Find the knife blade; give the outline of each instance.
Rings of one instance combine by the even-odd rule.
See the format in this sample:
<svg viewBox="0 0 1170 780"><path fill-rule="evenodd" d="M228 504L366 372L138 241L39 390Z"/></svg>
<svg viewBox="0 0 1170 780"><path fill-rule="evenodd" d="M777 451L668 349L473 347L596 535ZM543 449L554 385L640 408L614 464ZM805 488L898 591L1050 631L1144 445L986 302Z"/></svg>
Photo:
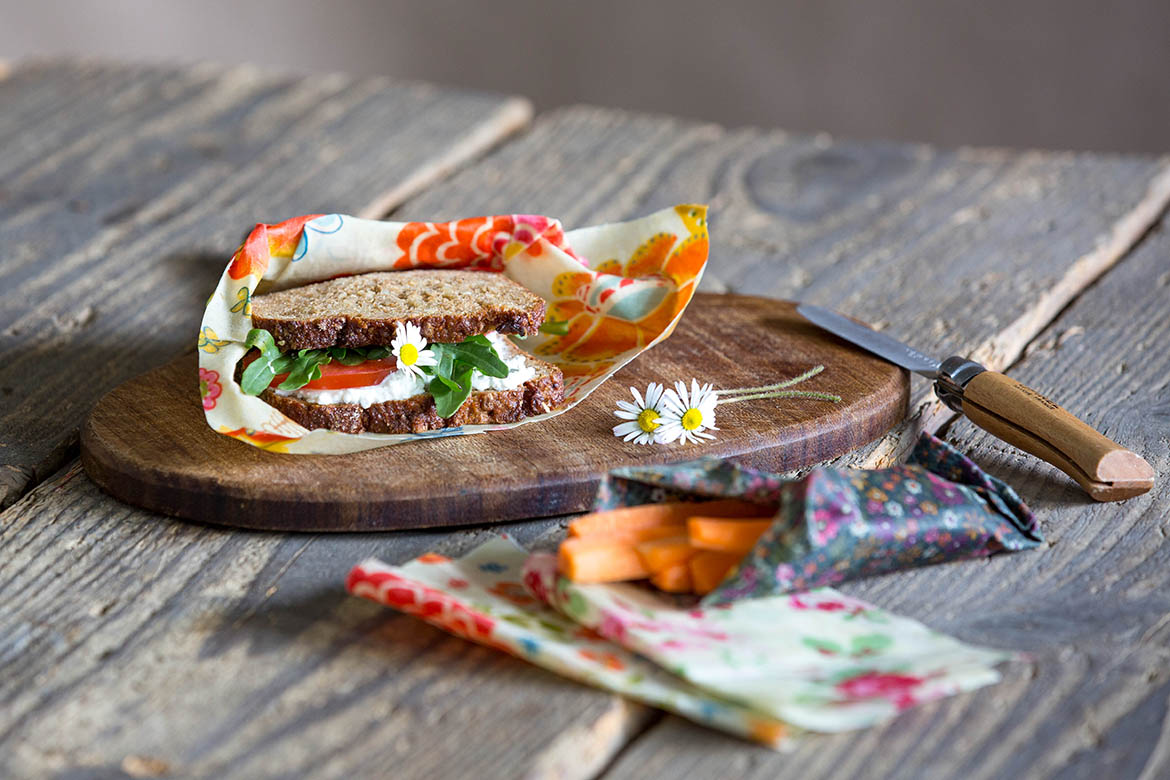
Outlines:
<svg viewBox="0 0 1170 780"><path fill-rule="evenodd" d="M1123 500L1146 492L1153 487L1154 475L1152 467L1138 455L1101 434L1037 391L965 357L953 356L940 361L893 338L825 308L808 304L799 304L796 311L817 326L896 365L934 380L934 391L944 403L996 437L1045 460L1068 474L1093 498L1100 501Z"/></svg>

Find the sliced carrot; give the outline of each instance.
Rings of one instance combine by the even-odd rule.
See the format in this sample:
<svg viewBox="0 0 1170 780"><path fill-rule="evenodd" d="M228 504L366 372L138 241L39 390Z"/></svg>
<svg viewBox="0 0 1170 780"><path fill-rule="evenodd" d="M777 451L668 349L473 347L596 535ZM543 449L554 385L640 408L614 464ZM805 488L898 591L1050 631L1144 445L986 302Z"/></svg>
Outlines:
<svg viewBox="0 0 1170 780"><path fill-rule="evenodd" d="M688 517L699 515L707 517L765 517L774 514L776 507L772 505L757 504L735 499L704 502L671 502L627 507L584 515L573 520L568 527L570 536L579 537L628 531L652 527L677 526L683 525Z"/></svg>
<svg viewBox="0 0 1170 780"><path fill-rule="evenodd" d="M632 546L665 538L680 536L686 537L686 525L673 525L668 526L645 528L620 531L609 534L599 534L582 537L570 537L570 539L595 540L622 543Z"/></svg>
<svg viewBox="0 0 1170 780"><path fill-rule="evenodd" d="M644 528L617 533L592 535L587 537L571 537L564 540L559 547L559 567L561 572L575 582L609 582L647 578L651 572L642 563L636 548L638 544L650 542L663 538L680 536L684 541L688 538L679 534L686 526L665 526Z"/></svg>
<svg viewBox="0 0 1170 780"><path fill-rule="evenodd" d="M682 525L685 521L685 516L678 513L676 504L663 503L627 507L584 515L573 520L569 525L569 536L580 537L602 534L610 534L621 531L632 531L645 528Z"/></svg>
<svg viewBox="0 0 1170 780"><path fill-rule="evenodd" d="M752 549L759 538L772 524L772 520L742 520L706 517L690 517L687 522L688 534L692 545L698 548L744 555Z"/></svg>
<svg viewBox="0 0 1170 780"><path fill-rule="evenodd" d="M663 591L673 593L687 593L692 591L692 577L688 563L684 562L661 570L653 574L650 579L651 583Z"/></svg>
<svg viewBox="0 0 1170 780"><path fill-rule="evenodd" d="M569 538L561 544L558 554L558 569L572 581L582 583L618 582L646 578L650 575L633 545L623 540L610 538L598 539Z"/></svg>
<svg viewBox="0 0 1170 780"><path fill-rule="evenodd" d="M735 554L711 551L699 551L688 562L692 578L692 586L695 593L702 595L713 591L732 568L741 560L742 556Z"/></svg>
<svg viewBox="0 0 1170 780"><path fill-rule="evenodd" d="M655 573L680 564L684 564L695 552L687 535L683 534L638 543L635 547L644 565L650 572Z"/></svg>

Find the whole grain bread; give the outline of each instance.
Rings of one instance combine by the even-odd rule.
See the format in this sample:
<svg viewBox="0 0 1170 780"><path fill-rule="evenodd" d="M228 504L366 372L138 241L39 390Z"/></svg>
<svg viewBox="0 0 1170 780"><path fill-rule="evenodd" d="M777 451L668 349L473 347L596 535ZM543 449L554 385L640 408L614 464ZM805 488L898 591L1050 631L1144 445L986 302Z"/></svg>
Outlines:
<svg viewBox="0 0 1170 780"><path fill-rule="evenodd" d="M492 330L505 334L534 335L545 318L546 302L541 297L499 273L462 270L423 269L391 272L376 272L345 277L254 297L252 301L252 325L270 332L281 351L338 347L387 346L393 341L398 323L413 322L428 342L455 343Z"/></svg>
<svg viewBox="0 0 1170 780"><path fill-rule="evenodd" d="M346 433L381 433L390 434L417 433L472 424L498 424L516 422L526 417L545 413L560 407L564 402L563 373L555 365L527 356L526 361L538 371L533 378L516 389L472 392L469 397L452 417L445 419L438 416L432 395L422 394L407 399L384 402L365 408L358 404L318 404L288 396L279 395L270 388L263 392L260 398L294 421L311 430L324 428Z"/></svg>

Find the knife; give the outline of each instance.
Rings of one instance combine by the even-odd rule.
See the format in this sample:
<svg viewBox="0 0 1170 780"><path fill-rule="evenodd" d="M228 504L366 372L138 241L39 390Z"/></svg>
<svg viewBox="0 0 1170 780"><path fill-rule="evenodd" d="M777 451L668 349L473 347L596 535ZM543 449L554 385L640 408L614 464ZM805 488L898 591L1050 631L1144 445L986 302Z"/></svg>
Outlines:
<svg viewBox="0 0 1170 780"><path fill-rule="evenodd" d="M1121 500L1145 493L1153 487L1154 475L1152 467L1138 455L1107 438L1037 391L965 357L953 356L941 361L823 307L800 303L796 311L814 324L888 361L933 380L936 394L949 408L966 416L977 425L998 438L1047 461L1073 478L1093 498L1099 501Z"/></svg>

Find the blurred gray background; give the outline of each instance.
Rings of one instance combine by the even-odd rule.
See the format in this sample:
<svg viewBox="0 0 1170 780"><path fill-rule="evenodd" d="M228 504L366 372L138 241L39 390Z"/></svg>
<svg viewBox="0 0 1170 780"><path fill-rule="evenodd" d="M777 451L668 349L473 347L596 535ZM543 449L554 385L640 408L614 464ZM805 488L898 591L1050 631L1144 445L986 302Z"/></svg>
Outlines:
<svg viewBox="0 0 1170 780"><path fill-rule="evenodd" d="M251 62L284 69L379 74L526 95L541 109L583 102L711 120L730 126L756 125L863 138L888 138L939 143L1150 152L1170 152L1170 0L1076 0L952 2L948 0L848 0L616 2L393 0L235 0L38 0L27 2L0 1L0 58L75 54L134 60Z"/></svg>

